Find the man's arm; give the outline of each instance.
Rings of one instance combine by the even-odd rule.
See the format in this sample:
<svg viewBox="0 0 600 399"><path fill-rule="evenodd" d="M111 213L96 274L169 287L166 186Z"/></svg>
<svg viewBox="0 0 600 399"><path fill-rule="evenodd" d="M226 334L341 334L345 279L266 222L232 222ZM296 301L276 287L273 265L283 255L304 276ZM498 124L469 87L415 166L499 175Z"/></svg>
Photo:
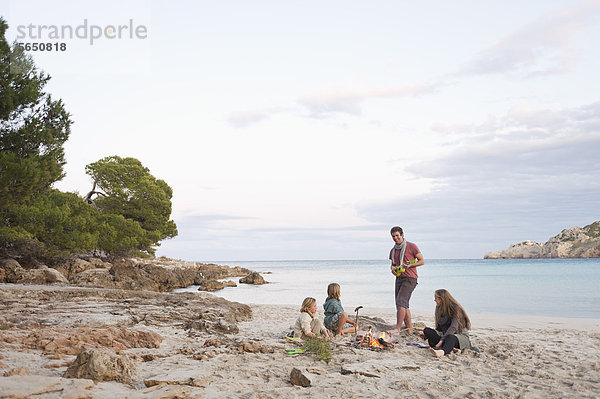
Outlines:
<svg viewBox="0 0 600 399"><path fill-rule="evenodd" d="M404 266L408 268L416 267L424 265L424 258L422 254L420 252L415 255L417 256L415 256L418 261L412 264Z"/></svg>

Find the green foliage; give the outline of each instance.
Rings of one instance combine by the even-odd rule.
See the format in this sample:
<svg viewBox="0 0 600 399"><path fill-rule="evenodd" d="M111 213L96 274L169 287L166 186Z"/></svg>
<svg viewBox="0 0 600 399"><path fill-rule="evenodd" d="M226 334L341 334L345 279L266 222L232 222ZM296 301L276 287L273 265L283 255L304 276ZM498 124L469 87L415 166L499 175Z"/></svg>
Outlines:
<svg viewBox="0 0 600 399"><path fill-rule="evenodd" d="M332 353L330 341L328 340L315 337L306 337L303 347L307 352L311 352L316 360L322 360L328 363L332 360Z"/></svg>
<svg viewBox="0 0 600 399"><path fill-rule="evenodd" d="M154 178L140 162L133 158L108 157L87 166L86 171L94 180L94 188L91 194L100 194L94 190L98 186L102 195L91 202L91 195L84 199L73 193L63 193L50 187L64 176L64 143L69 138L71 120L61 101L55 101L43 90L50 77L37 69L31 57L16 46L11 47L5 38L7 23L0 17L0 256L11 253L34 257L41 256L54 257L100 249L113 254L153 253L160 240L177 235L176 224L170 219L172 190L164 181Z"/></svg>
<svg viewBox="0 0 600 399"><path fill-rule="evenodd" d="M99 217L99 223L98 227L99 237L97 248L101 249L114 254L125 254L135 250L144 250L149 247L153 243L146 237L146 233L138 222L126 218L121 215L107 214L102 214L98 211Z"/></svg>
<svg viewBox="0 0 600 399"><path fill-rule="evenodd" d="M103 214L121 216L128 220L137 221L145 233L145 245L137 247L143 250L154 252L153 246L158 245L159 241L177 236L177 229L175 223L170 219L171 207L172 189L167 183L152 176L147 168L142 165L140 161L134 158L123 158L116 156L110 156L86 166L86 173L91 176L94 181L94 188L88 197L93 193L98 195L93 201ZM102 192L94 191L97 186Z"/></svg>
<svg viewBox="0 0 600 399"><path fill-rule="evenodd" d="M40 195L28 203L11 207L10 219L13 224L22 228L49 247L55 249L63 249L69 251L79 251L93 249L98 239L98 232L94 230L95 210L81 199L78 195L71 193L64 193L57 190L49 190L46 194Z"/></svg>
<svg viewBox="0 0 600 399"><path fill-rule="evenodd" d="M44 244L48 256L58 256L74 253L88 252L94 249L100 249L115 254L125 254L132 250L143 249L151 244L144 231L138 222L125 218L121 215L103 214L93 206L84 202L77 194L61 192L57 190L51 190L28 203L11 207L8 217L12 224L18 227L0 229L0 240L4 238L6 243L20 239L36 239Z"/></svg>
<svg viewBox="0 0 600 399"><path fill-rule="evenodd" d="M600 221L596 221L596 222L586 226L583 228L587 235L593 238L597 238L600 237Z"/></svg>
<svg viewBox="0 0 600 399"><path fill-rule="evenodd" d="M5 21L0 18L0 217L2 217L10 206L25 202L48 190L51 184L63 178L64 153L63 144L69 137L71 120L61 101L53 101L50 95L43 91L50 77L36 68L31 57L17 47L11 47L5 39L5 33L8 27ZM0 219L0 226L7 225Z"/></svg>

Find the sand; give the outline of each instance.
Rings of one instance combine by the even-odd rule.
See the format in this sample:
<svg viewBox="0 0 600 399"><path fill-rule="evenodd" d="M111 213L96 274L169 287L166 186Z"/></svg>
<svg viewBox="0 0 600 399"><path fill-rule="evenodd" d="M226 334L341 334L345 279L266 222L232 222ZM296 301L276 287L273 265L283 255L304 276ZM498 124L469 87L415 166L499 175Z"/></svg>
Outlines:
<svg viewBox="0 0 600 399"><path fill-rule="evenodd" d="M423 342L415 335L402 334L396 338L394 348L379 352L350 346L353 336L337 337L332 341L333 357L329 363L317 360L310 354L288 355L284 350L295 346L280 337L289 330L298 314L297 306L252 305L252 320L238 323L239 333L218 335L184 330L180 323L137 326L158 333L163 338L160 348L136 348L122 351L132 357L140 379L136 385L61 378L74 356L49 361L40 350L19 351L10 346L0 347L0 398L187 398L394 398L598 398L600 394L600 319L576 319L499 315L471 315L472 325L471 338L473 345L481 349L480 353L472 351L435 358L427 349L405 345L410 342ZM364 309L360 313L359 324L381 319L390 324L394 321L394 309ZM294 386L289 382L292 368L298 368L312 383L309 387ZM432 325L432 312L413 310L413 321L420 327ZM120 317L119 323L123 324L122 314L111 304L102 322L110 325L111 312ZM26 375L1 376L20 368L27 369ZM154 381L152 386L143 385L144 381ZM45 307L45 312L52 312L54 307ZM140 360L150 354L152 359ZM234 349L245 345L245 350Z"/></svg>

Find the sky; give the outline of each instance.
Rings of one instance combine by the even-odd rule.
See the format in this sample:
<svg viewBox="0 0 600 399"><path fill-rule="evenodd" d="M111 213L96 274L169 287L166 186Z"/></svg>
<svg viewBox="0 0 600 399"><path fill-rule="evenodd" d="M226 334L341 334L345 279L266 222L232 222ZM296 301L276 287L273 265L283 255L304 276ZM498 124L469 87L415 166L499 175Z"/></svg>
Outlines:
<svg viewBox="0 0 600 399"><path fill-rule="evenodd" d="M544 242L565 228L586 225L600 219L600 0L590 1L340 1L62 1L0 0L0 13L10 25L7 37L11 42L65 44L66 50L30 51L38 67L52 76L46 91L63 101L74 122L66 151L65 178L54 186L84 195L93 187L84 166L107 156L135 157L173 188L173 214L180 235L162 242L157 255L196 261L338 259L387 259L391 245L390 227L402 226L407 240L416 243L426 258L482 258L485 253L527 240Z"/></svg>

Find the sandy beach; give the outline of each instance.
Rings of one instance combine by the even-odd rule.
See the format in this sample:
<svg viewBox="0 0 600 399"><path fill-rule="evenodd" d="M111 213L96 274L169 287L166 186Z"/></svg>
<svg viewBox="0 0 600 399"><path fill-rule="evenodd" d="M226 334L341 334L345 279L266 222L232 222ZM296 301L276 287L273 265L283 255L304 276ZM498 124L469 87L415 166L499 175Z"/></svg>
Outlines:
<svg viewBox="0 0 600 399"><path fill-rule="evenodd" d="M397 337L391 350L377 351L352 347L353 336L337 337L332 342L332 360L328 363L316 360L311 354L288 355L284 350L295 346L281 338L298 316L298 308L289 306L230 304L210 294L173 294L73 287L29 286L3 283L0 287L2 310L0 336L0 398L261 398L328 397L361 398L379 397L404 398L597 398L600 391L600 319L560 319L472 314L472 341L482 352L469 351L437 359L426 349L405 344L420 341L417 336L405 334ZM75 360L77 351L68 348L105 347L131 360L132 380L124 382L99 381L83 378L64 378L65 371ZM380 327L395 320L393 309L361 309L359 325ZM296 367L310 380L309 388L290 384L290 373ZM432 312L413 311L415 326L432 326Z"/></svg>

